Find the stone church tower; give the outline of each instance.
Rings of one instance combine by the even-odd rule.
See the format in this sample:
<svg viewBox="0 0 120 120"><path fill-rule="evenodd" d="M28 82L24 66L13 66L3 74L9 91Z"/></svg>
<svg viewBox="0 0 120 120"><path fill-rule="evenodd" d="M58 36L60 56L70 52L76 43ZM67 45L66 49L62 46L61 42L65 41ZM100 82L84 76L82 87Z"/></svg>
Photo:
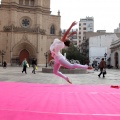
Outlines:
<svg viewBox="0 0 120 120"><path fill-rule="evenodd" d="M58 12L58 15L51 15L50 6L50 0L3 0L1 1L0 10L0 57L0 62L3 62L5 59L9 65L16 65L16 64L20 65L24 58L26 58L30 64L32 59L32 58L36 58L37 60L38 65L45 65L46 61L46 59L44 53L49 52L49 48L52 42L56 37L59 38L60 36L60 22L61 18L60 16L60 12ZM49 54L48 59L49 60L50 59L50 55ZM3 51L3 56L2 54Z"/></svg>

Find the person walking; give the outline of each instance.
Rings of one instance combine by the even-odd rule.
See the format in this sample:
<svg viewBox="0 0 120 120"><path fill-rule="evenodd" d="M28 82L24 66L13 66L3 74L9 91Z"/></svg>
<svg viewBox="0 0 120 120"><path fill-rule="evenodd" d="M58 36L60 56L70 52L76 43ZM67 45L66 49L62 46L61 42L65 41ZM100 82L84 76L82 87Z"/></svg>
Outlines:
<svg viewBox="0 0 120 120"><path fill-rule="evenodd" d="M6 68L7 66L7 62L5 60L3 63L3 68Z"/></svg>
<svg viewBox="0 0 120 120"><path fill-rule="evenodd" d="M99 69L99 63L97 64L95 64L94 71L98 71Z"/></svg>
<svg viewBox="0 0 120 120"><path fill-rule="evenodd" d="M98 77L102 76L100 75L103 74L103 79L105 76L104 70L105 72L106 70L106 61L105 63L104 58L102 58L100 63L99 66L100 72L98 76Z"/></svg>
<svg viewBox="0 0 120 120"><path fill-rule="evenodd" d="M25 72L26 75L27 73L27 66L28 62L27 62L26 58L25 58L22 63L23 68L22 73Z"/></svg>
<svg viewBox="0 0 120 120"><path fill-rule="evenodd" d="M32 61L32 66L33 68L32 73L35 74L36 66L37 66L36 59L34 57Z"/></svg>
<svg viewBox="0 0 120 120"><path fill-rule="evenodd" d="M73 36L74 34L78 34L77 33L76 31L71 33L70 35L69 33L72 27L76 25L77 23L74 21L69 28L65 33L61 40L57 39L59 38L54 39L54 42L51 44L50 49L52 56L53 57L55 61L54 64L53 73L58 76L63 78L64 79L69 83L72 84L72 83L68 77L63 74L59 71L61 65L62 66L63 66L69 69L81 68L84 69L92 69L92 67L90 67L87 65L75 64L77 63L73 64L72 64L69 62L68 61L65 57L65 56L62 55L60 51L66 46L69 47L71 42L70 43L69 37Z"/></svg>

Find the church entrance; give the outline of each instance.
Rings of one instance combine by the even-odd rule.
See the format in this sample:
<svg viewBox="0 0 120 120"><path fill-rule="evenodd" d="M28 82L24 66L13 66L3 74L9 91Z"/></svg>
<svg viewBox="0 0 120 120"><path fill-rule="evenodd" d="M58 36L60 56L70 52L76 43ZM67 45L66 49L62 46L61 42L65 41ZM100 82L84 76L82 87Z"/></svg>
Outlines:
<svg viewBox="0 0 120 120"><path fill-rule="evenodd" d="M114 59L115 57L115 66L118 70L118 65L119 65L118 61L119 61L118 53L116 51L115 55Z"/></svg>
<svg viewBox="0 0 120 120"><path fill-rule="evenodd" d="M26 58L26 59L29 64L29 52L25 49L21 51L19 57L20 63L20 65L25 58Z"/></svg>

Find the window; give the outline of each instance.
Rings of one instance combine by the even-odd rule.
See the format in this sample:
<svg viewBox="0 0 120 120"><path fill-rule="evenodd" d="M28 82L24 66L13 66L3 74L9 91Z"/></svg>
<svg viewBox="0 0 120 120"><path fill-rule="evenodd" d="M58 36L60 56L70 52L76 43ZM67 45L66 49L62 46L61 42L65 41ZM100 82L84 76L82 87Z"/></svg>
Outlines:
<svg viewBox="0 0 120 120"><path fill-rule="evenodd" d="M31 0L31 6L34 6L34 0Z"/></svg>
<svg viewBox="0 0 120 120"><path fill-rule="evenodd" d="M19 4L22 5L23 5L23 0L19 0Z"/></svg>
<svg viewBox="0 0 120 120"><path fill-rule="evenodd" d="M73 35L72 38L73 39L77 39L77 35Z"/></svg>
<svg viewBox="0 0 120 120"><path fill-rule="evenodd" d="M86 30L86 27L84 27L83 30Z"/></svg>
<svg viewBox="0 0 120 120"><path fill-rule="evenodd" d="M34 6L35 2L35 0L19 0L19 4L22 5L26 5L29 6L27 5Z"/></svg>
<svg viewBox="0 0 120 120"><path fill-rule="evenodd" d="M77 43L74 43L74 45L77 45Z"/></svg>
<svg viewBox="0 0 120 120"><path fill-rule="evenodd" d="M83 23L83 25L86 25L86 23Z"/></svg>
<svg viewBox="0 0 120 120"><path fill-rule="evenodd" d="M83 40L86 40L86 37L83 37Z"/></svg>
<svg viewBox="0 0 120 120"><path fill-rule="evenodd" d="M30 20L26 18L24 19L22 19L22 25L25 29L26 28L30 26Z"/></svg>
<svg viewBox="0 0 120 120"><path fill-rule="evenodd" d="M83 32L84 36L86 33L87 32Z"/></svg>
<svg viewBox="0 0 120 120"><path fill-rule="evenodd" d="M29 0L25 0L25 5L29 5Z"/></svg>
<svg viewBox="0 0 120 120"><path fill-rule="evenodd" d="M55 34L55 28L53 24L50 29L50 34Z"/></svg>

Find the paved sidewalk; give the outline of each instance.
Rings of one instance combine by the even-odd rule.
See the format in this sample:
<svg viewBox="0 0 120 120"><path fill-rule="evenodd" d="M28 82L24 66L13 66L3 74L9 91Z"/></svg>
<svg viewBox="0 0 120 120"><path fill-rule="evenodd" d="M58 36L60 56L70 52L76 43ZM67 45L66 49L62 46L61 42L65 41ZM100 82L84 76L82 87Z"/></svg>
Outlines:
<svg viewBox="0 0 120 120"><path fill-rule="evenodd" d="M38 72L37 70L35 75L34 73L33 75L32 71L32 67L28 68L27 69L27 74L22 73L22 67L8 67L5 69L1 67L0 68L0 81L11 82L22 82L33 83L50 84L69 84L66 81L59 77L51 73L42 73L41 68L41 67L38 68ZM107 74L105 78L100 78L98 77L99 71L97 71L89 70L89 73L87 74L66 74L71 80L73 84L94 84L98 85L96 84L103 85L120 85L120 70L114 69L107 69Z"/></svg>

